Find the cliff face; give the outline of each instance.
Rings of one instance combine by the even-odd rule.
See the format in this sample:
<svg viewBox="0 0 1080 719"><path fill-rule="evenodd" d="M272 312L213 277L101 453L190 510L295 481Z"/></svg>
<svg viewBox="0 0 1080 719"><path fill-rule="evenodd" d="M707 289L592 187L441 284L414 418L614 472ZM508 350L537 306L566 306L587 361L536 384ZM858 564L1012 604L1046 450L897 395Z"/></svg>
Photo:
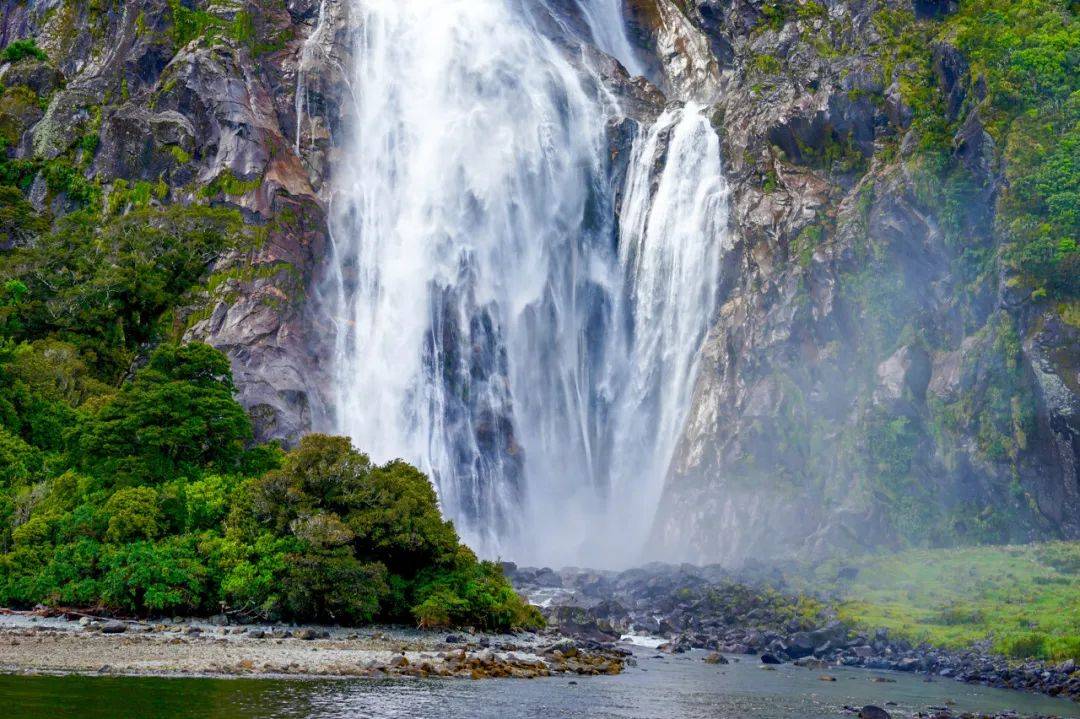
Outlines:
<svg viewBox="0 0 1080 719"><path fill-rule="evenodd" d="M989 116L986 84L963 51L939 32L960 5L950 2L886 0L626 0L632 32L664 96L611 70L634 113L654 116L665 100L711 104L731 186L733 248L725 255L718 312L703 351L691 412L667 484L649 550L654 556L715 561L913 542L998 541L1050 536L1080 537L1080 333L1076 297L1051 298L1031 287L1001 255L1005 237L1001 215L1012 157L997 119ZM11 159L70 160L84 179L120 207L141 191L151 203L203 203L237 208L257 231L258 243L242 243L213 262L209 281L174 318L176 336L207 341L230 355L243 403L255 417L259 437L293 440L312 426L325 425L329 320L315 309L322 260L328 255L327 179L337 158L336 130L351 113L347 82L348 0L247 0L239 2L8 0L1 5L0 45L31 37L48 56L0 65L0 128ZM59 216L73 207L73 194L39 176L26 193L33 206ZM633 129L619 124L611 132L624 156ZM939 142L928 143L927 112L912 97L931 107ZM910 35L928 38L926 45L901 46Z"/></svg>
<svg viewBox="0 0 1080 719"><path fill-rule="evenodd" d="M204 340L226 352L232 361L241 400L256 420L258 439L280 437L292 441L309 428L320 412L324 334L307 298L328 244L324 179L331 159L330 129L342 116L335 104L342 94L336 72L339 38L325 28L347 29L340 2L231 2L207 7L170 0L77 3L51 1L2 3L2 44L31 37L49 58L8 63L1 69L5 86L33 85L42 108L8 119L9 159L71 162L91 187L101 188L106 205L121 210L132 202L203 204L236 208L256 231L257 243L241 243L212 263L209 282L176 314L174 331L180 338ZM37 180L30 201L58 216L75 208L68 193L51 191ZM297 104L298 75L305 92ZM96 138L82 150L85 137Z"/></svg>
<svg viewBox="0 0 1080 719"><path fill-rule="evenodd" d="M696 57L687 64L719 67L714 106L731 183L735 249L726 257L719 313L705 347L691 413L667 485L651 548L658 556L724 561L880 545L1014 540L1080 534L1080 403L1077 355L1080 330L1064 304L1043 299L1001 259L1004 234L998 212L1008 185L1003 149L985 127L986 80L971 73L966 56L945 40L917 48L923 58L899 62L890 50L890 22L902 22L931 36L956 7L952 3L862 2L793 3L699 0L680 9L709 41L709 57ZM912 126L920 109L909 105L907 84L920 74L949 134L930 167L925 128ZM669 47L692 48L650 3L636 3L638 26L662 59Z"/></svg>

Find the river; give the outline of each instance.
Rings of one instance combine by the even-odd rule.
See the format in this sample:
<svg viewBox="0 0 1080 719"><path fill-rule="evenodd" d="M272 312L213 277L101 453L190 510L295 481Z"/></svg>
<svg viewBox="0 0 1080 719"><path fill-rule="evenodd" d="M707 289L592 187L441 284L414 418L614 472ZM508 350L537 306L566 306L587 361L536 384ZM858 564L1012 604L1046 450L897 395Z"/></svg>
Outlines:
<svg viewBox="0 0 1080 719"><path fill-rule="evenodd" d="M1080 718L1080 705L1064 700L969 685L943 679L927 683L921 676L847 669L812 670L786 665L765 672L751 656L729 665L706 665L700 652L656 659L653 650L638 648L638 664L619 676L573 679L563 677L534 680L282 680L21 676L0 676L0 695L4 716L13 719L55 719L59 717L165 719L216 718L335 719L518 718L721 719L832 719L845 716L843 705L861 706L870 703L887 707L894 717L905 717L933 706L948 706L955 712L1002 712L1013 708L1023 714ZM834 683L820 680L823 673L838 679Z"/></svg>

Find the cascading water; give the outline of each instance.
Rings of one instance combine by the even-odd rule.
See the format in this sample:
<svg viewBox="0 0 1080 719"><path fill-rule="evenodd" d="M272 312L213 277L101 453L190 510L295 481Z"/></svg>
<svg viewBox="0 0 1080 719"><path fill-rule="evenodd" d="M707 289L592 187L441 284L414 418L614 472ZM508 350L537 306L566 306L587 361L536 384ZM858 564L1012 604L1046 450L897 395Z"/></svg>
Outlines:
<svg viewBox="0 0 1080 719"><path fill-rule="evenodd" d="M645 68L637 51L633 48L626 35L624 14L622 0L582 0L578 6L589 29L591 38L596 47L620 61L632 76L640 76L645 74Z"/></svg>
<svg viewBox="0 0 1080 719"><path fill-rule="evenodd" d="M668 111L636 140L622 194L613 184L606 128L620 110L583 54L570 51L574 41L590 41L634 68L617 0L579 0L588 37L549 37L552 27L567 28L544 0L352 0L358 23L352 84L355 101L346 158L335 172L332 224L334 262L324 301L337 324L335 382L337 428L380 461L402 456L432 476L444 511L479 551L527 560L616 562L633 560L644 538L686 413L698 353L714 304L726 211L717 137L697 105Z"/></svg>

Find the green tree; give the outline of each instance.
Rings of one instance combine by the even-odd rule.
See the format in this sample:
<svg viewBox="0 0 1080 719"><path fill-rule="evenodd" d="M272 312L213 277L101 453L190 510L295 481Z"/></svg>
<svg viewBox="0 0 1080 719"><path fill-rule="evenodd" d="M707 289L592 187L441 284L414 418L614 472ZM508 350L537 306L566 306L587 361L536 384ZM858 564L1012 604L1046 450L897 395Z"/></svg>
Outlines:
<svg viewBox="0 0 1080 719"><path fill-rule="evenodd" d="M111 377L127 371L137 348L156 339L158 320L205 274L211 262L244 228L236 212L203 208L175 207L139 210L103 223L95 213L81 212L63 217L55 231L30 246L14 250L7 262L7 274L21 281L29 290L18 311L23 336L42 337L53 334L93 353L98 370Z"/></svg>
<svg viewBox="0 0 1080 719"><path fill-rule="evenodd" d="M244 444L252 438L251 420L233 397L235 392L228 361L220 352L202 343L180 346L164 345L154 352L148 364L107 404L87 419L80 444L86 465L101 476L114 475L119 481L131 484L162 481L186 473L197 474L200 467L214 467L227 471L238 466L243 459Z"/></svg>
<svg viewBox="0 0 1080 719"><path fill-rule="evenodd" d="M161 527L161 513L158 504L158 494L150 487L131 487L121 489L111 496L105 505L104 511L108 519L108 527L105 537L109 542L122 543L140 539L153 539L159 535Z"/></svg>

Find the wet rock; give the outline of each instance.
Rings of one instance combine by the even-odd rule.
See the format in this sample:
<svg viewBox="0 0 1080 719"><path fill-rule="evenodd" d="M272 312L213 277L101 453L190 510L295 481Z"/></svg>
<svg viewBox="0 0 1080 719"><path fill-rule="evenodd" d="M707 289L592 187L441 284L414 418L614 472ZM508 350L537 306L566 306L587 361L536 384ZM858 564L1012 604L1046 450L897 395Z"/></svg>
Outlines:
<svg viewBox="0 0 1080 719"><path fill-rule="evenodd" d="M859 719L891 719L891 715L885 710L874 705L866 705L858 712Z"/></svg>
<svg viewBox="0 0 1080 719"><path fill-rule="evenodd" d="M790 636L786 644L786 652L788 656L794 659L798 659L809 656L814 653L815 649L822 644L821 638L812 636L809 632L796 632Z"/></svg>
<svg viewBox="0 0 1080 719"><path fill-rule="evenodd" d="M125 633L128 629L128 623L121 621L109 621L102 625L100 631L104 634L120 634Z"/></svg>

